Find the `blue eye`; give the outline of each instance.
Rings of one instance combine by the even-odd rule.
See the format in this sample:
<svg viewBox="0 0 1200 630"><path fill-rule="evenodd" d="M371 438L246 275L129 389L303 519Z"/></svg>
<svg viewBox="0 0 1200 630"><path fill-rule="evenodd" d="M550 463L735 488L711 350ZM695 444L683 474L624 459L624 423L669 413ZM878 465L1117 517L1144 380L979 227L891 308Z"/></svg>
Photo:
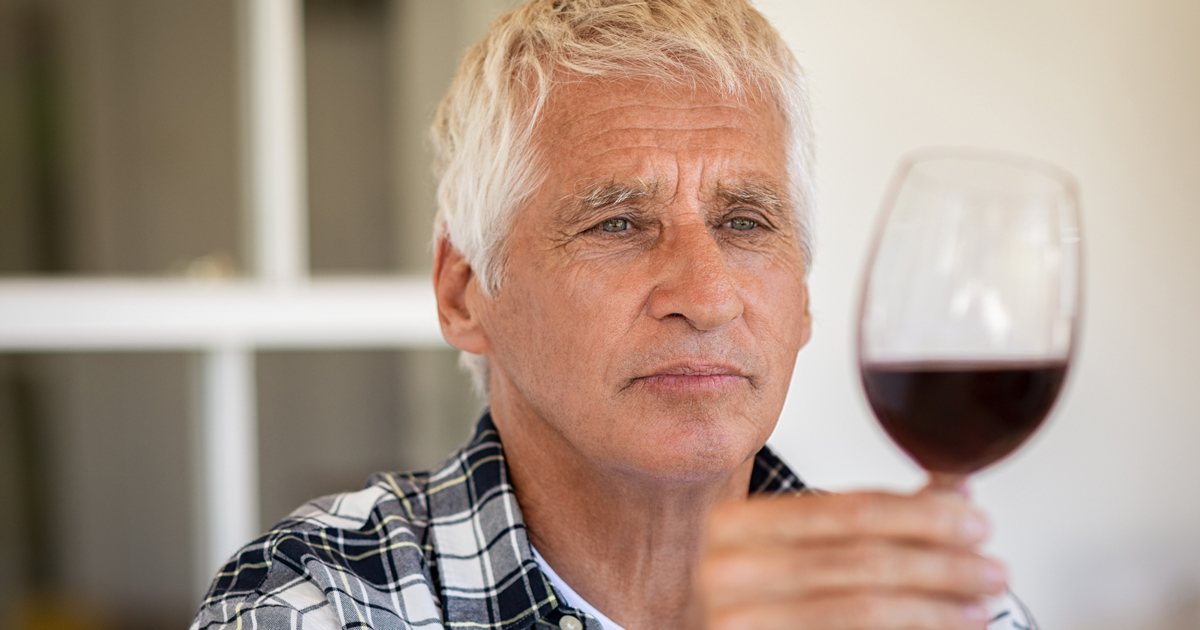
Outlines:
<svg viewBox="0 0 1200 630"><path fill-rule="evenodd" d="M740 231L747 231L758 227L758 223L756 221L744 217L740 218L735 218L730 220L727 224L730 228Z"/></svg>
<svg viewBox="0 0 1200 630"><path fill-rule="evenodd" d="M630 228L629 220L622 218L613 218L602 222L599 226L600 230L612 233L625 231Z"/></svg>

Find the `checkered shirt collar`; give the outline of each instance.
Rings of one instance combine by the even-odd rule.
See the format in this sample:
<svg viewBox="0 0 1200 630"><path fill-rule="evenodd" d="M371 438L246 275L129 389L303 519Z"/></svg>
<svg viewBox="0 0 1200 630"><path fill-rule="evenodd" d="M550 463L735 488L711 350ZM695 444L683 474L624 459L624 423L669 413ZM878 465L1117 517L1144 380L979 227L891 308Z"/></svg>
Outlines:
<svg viewBox="0 0 1200 630"><path fill-rule="evenodd" d="M580 613L563 602L533 557L522 515L510 482L499 434L489 413L485 412L469 442L430 475L426 499L436 567L430 567L439 575L445 599L445 627L450 628L480 627L482 618L488 620L485 626L507 630L547 625L556 628L561 615ZM765 445L756 455L750 483L751 494L782 494L804 492L805 484Z"/></svg>

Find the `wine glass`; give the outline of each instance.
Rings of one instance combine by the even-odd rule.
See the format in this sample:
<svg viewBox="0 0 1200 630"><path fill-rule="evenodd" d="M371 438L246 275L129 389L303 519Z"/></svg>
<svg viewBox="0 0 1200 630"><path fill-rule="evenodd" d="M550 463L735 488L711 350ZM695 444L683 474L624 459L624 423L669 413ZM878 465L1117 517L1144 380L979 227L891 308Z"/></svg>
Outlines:
<svg viewBox="0 0 1200 630"><path fill-rule="evenodd" d="M1032 434L1051 410L1061 388L1076 344L1082 283L1077 185L1071 176L1056 167L1033 160L1004 154L945 149L920 152L902 161L884 201L863 287L859 319L858 352L862 382L873 412L892 439L930 473L932 488L959 489L968 475L1008 455Z"/></svg>

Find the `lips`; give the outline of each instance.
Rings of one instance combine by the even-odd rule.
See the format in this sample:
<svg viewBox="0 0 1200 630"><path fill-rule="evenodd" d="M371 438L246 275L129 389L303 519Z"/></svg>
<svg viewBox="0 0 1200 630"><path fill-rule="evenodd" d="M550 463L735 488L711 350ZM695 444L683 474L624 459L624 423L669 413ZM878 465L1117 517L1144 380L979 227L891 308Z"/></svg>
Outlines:
<svg viewBox="0 0 1200 630"><path fill-rule="evenodd" d="M693 376L697 377L718 376L744 376L741 369L734 365L721 363L686 362L676 364L653 370L648 376L643 378L658 376Z"/></svg>
<svg viewBox="0 0 1200 630"><path fill-rule="evenodd" d="M750 379L739 366L723 362L701 361L683 361L666 365L649 370L647 374L633 379L631 384L666 393L679 393L719 391L748 384Z"/></svg>

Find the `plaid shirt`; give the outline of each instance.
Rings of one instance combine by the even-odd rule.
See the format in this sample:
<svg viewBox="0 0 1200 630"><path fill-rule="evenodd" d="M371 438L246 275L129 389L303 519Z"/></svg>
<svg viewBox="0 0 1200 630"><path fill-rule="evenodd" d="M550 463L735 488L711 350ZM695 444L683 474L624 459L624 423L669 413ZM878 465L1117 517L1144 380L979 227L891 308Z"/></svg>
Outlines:
<svg viewBox="0 0 1200 630"><path fill-rule="evenodd" d="M192 630L450 629L559 629L559 621L568 614L583 622L585 630L602 630L596 620L566 603L539 568L533 556L517 500L511 486L499 436L489 414L484 413L470 441L435 471L423 473L376 473L362 491L321 498L306 504L262 537L245 547L218 573L192 626ZM756 456L750 486L753 493L778 494L806 491L804 483L765 446ZM991 629L1030 629L1016 622L1015 609L1001 611ZM1002 620L1014 620L1011 626L998 624Z"/></svg>

